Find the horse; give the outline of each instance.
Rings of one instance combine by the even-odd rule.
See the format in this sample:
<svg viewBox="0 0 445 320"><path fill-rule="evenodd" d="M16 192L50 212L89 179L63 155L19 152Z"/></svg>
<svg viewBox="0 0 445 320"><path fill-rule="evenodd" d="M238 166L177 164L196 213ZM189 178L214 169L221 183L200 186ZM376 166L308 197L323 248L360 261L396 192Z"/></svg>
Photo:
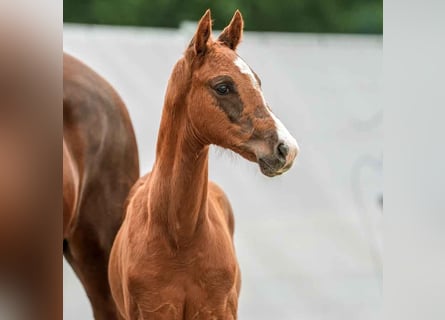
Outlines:
<svg viewBox="0 0 445 320"><path fill-rule="evenodd" d="M115 236L122 222L126 197L139 176L139 168L138 151L134 132L126 106L112 86L90 68L72 56L64 53L63 63L63 253L83 285L91 303L95 319L100 320L120 319L119 313L116 309L110 290L107 275L109 256Z"/></svg>
<svg viewBox="0 0 445 320"><path fill-rule="evenodd" d="M208 9L201 19L189 46L174 67L167 86L156 148L156 156L152 171L138 180L130 192L125 219L115 239L110 257L109 278L112 294L124 319L236 319L241 281L240 272L233 243L234 225L233 212L228 198L219 186L208 180L209 145L213 144L234 151L246 159L257 163L262 173L270 177L282 174L290 168L298 152L297 142L271 111L262 93L260 79L235 51L242 37L244 23L241 13L237 9L230 23L215 41L212 37L212 25L211 14Z"/></svg>

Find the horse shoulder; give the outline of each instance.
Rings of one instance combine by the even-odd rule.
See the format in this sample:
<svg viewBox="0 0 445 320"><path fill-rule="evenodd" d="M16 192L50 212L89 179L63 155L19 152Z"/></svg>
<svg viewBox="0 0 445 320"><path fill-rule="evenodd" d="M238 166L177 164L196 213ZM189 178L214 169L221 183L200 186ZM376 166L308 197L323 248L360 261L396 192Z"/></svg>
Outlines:
<svg viewBox="0 0 445 320"><path fill-rule="evenodd" d="M124 220L117 234L112 247L108 270L108 276L113 297L122 315L126 318L138 318L135 315L137 311L132 291L133 282L135 281L134 266L140 259L143 251L142 248L144 243L141 238L144 232L139 231L135 232L134 228L142 228L141 211L144 207L141 195L144 184L149 175L146 175L137 180L129 192L126 200L125 207Z"/></svg>

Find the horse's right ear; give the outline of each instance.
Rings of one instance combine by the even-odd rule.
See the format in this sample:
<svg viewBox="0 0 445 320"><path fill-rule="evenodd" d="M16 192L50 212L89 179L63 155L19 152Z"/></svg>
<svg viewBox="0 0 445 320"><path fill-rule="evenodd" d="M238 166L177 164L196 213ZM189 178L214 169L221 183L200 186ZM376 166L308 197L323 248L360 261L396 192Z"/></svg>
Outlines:
<svg viewBox="0 0 445 320"><path fill-rule="evenodd" d="M200 20L195 34L190 43L189 48L193 47L194 51L197 56L202 56L206 53L207 47L207 42L211 35L212 31L212 26L211 13L209 8Z"/></svg>

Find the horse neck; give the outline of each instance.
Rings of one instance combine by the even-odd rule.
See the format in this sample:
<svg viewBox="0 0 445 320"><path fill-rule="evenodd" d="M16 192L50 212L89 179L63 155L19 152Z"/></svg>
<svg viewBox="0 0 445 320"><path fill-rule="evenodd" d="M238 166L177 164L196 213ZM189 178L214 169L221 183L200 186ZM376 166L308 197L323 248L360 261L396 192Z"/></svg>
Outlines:
<svg viewBox="0 0 445 320"><path fill-rule="evenodd" d="M187 108L186 95L188 88L184 79L177 79L174 71L167 90L158 137L155 163L151 175L149 197L149 209L153 222L166 228L168 233L176 246L180 245L180 241L190 239L202 222L207 210L208 164L208 146L200 141L194 133L191 125L187 118L186 113Z"/></svg>

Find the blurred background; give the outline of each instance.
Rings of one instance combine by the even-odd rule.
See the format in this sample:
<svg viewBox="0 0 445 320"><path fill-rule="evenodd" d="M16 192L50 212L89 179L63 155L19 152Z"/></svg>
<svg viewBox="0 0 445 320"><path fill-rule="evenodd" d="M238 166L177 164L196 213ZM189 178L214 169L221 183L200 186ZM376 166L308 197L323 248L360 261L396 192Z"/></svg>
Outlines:
<svg viewBox="0 0 445 320"><path fill-rule="evenodd" d="M381 34L383 29L383 2L379 0L282 0L278 2L273 0L259 0L255 1L241 0L208 1L204 0L154 0L150 1L144 0L64 0L64 21L68 22L92 24L121 25L146 26L168 28L178 28L184 20L197 21L207 8L211 8L215 28L222 29L225 25L227 18L233 14L234 10L239 9L244 15L246 30L265 31L343 33L362 33Z"/></svg>
<svg viewBox="0 0 445 320"><path fill-rule="evenodd" d="M93 0L64 0L64 50L82 60L107 79L118 91L128 107L138 141L142 175L150 170L154 160L155 146L166 84L173 66L192 37L196 23L207 8L211 8L215 35L229 22L235 10L240 9L244 17L246 31L238 52L260 77L265 96L275 113L299 142L301 151L293 168L285 175L271 179L261 175L257 166L227 151L213 147L210 160L210 177L222 187L228 195L234 209L236 222L235 243L243 280L239 306L239 319L258 320L328 319L355 320L380 319L382 303L382 185L383 115L381 102L382 86L382 1L364 0L205 1ZM64 263L64 320L92 319L91 308L82 287L68 264Z"/></svg>

